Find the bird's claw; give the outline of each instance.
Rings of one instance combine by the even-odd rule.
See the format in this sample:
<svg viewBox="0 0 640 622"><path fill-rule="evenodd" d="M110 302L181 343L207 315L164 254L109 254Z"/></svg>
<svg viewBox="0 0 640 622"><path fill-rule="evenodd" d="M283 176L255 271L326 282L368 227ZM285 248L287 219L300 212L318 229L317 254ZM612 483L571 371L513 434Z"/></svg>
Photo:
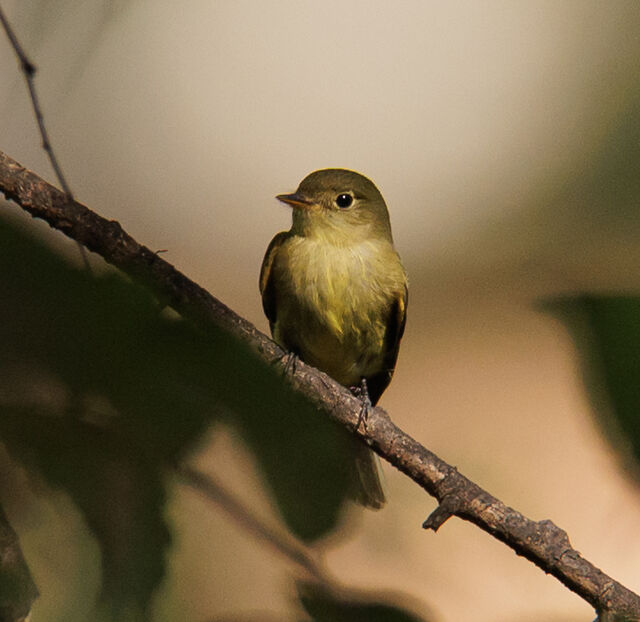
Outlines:
<svg viewBox="0 0 640 622"><path fill-rule="evenodd" d="M356 432L362 424L364 432L366 432L367 421L372 404L368 391L366 379L362 378L359 386L350 388L352 392L361 402L361 407L355 427Z"/></svg>
<svg viewBox="0 0 640 622"><path fill-rule="evenodd" d="M296 366L299 359L298 355L293 352L289 351L284 353L280 356L278 360L283 366L283 374L287 376L295 374L296 370Z"/></svg>

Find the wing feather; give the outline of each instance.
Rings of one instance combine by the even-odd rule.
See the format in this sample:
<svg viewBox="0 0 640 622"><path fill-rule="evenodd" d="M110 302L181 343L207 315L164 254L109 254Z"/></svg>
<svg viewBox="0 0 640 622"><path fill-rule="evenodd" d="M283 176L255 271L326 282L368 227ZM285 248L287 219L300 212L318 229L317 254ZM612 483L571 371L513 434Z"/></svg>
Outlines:
<svg viewBox="0 0 640 622"><path fill-rule="evenodd" d="M272 270L276 255L284 242L288 238L289 232L280 232L273 238L268 247L263 260L260 273L259 283L259 287L262 299L262 303L264 312L269 321L272 332L276 321L277 306L275 281Z"/></svg>
<svg viewBox="0 0 640 622"><path fill-rule="evenodd" d="M403 293L395 298L391 304L385 333L384 346L383 369L379 372L367 378L367 383L369 395L372 403L375 405L390 382L394 371L398 354L401 339L404 333L406 321L406 312L408 300L408 290L406 284Z"/></svg>

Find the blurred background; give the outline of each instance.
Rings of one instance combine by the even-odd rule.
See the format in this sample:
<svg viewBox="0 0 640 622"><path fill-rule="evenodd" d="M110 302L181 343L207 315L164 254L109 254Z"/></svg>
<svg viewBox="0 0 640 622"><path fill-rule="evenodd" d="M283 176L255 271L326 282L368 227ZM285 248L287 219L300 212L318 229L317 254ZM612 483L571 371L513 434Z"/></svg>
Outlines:
<svg viewBox="0 0 640 622"><path fill-rule="evenodd" d="M273 197L293 190L307 173L326 166L358 169L376 182L389 206L395 241L410 276L409 318L394 379L381 402L399 426L484 488L534 520L550 518L569 533L573 546L598 567L636 592L640 591L640 497L620 451L613 451L595 420L596 405L586 387L581 351L549 301L579 294L631 294L640 288L640 8L638 1L422 2L195 1L179 4L163 0L3 0L2 5L38 70L37 85L53 144L77 199L121 226L150 249L168 249L163 257L266 332L256 281L263 254L273 234L290 226L290 212ZM314 544L336 578L355 588L390 591L418 614L439 622L591 621L593 610L556 581L472 525L452 518L436 535L419 527L436 503L409 480L385 464L389 502L383 512L344 511L340 529ZM295 619L290 565L262 546L219 510L183 485L171 485L165 513L174 540L167 553L168 570L153 600L155 620L248 620L258 610L278 621ZM64 490L37 483L5 455L2 500L41 592L31 622L86 619L101 585L98 547L82 516ZM22 75L5 36L0 37L0 149L55 184L38 135ZM280 521L250 450L229 428L219 427L201 445L195 461L201 469L218 475L263 518L276 526ZM79 265L77 246L6 202L0 215Z"/></svg>

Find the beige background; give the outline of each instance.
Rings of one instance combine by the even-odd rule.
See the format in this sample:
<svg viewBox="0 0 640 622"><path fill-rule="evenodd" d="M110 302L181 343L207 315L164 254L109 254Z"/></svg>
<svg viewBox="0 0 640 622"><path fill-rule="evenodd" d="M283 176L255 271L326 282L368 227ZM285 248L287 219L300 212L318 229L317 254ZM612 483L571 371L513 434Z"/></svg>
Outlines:
<svg viewBox="0 0 640 622"><path fill-rule="evenodd" d="M290 215L272 196L292 190L309 171L328 166L355 168L376 180L390 207L396 242L411 277L409 320L396 375L382 401L397 423L467 475L533 519L551 518L570 533L573 544L588 558L634 590L640 592L640 502L594 425L571 342L563 326L534 307L538 299L560 293L640 288L640 220L635 180L640 92L640 3L634 1L338 2L267 1L223 2L150 0L5 0L2 4L39 69L38 87L54 144L76 196L153 249L169 249L166 258L265 331L257 290L257 274L265 247L275 232L288 227ZM349 515L345 536L322 545L332 572L349 585L406 592L413 608L442 622L579 621L593 618L590 608L558 583L473 526L452 519L436 536L419 528L435 503L404 477L387 468L390 502L384 512ZM290 569L194 494L176 486L168 512L176 535L170 573L155 602L159 620L203 620L267 609L279 620L291 609ZM64 493L23 491L27 504L7 502L42 593L32 622L84 618L100 580L95 545ZM53 180L38 138L21 77L8 43L0 36L0 149ZM248 455L233 437L223 432L198 458L203 467L221 474L266 517L276 520ZM19 214L20 219L75 256L75 248Z"/></svg>

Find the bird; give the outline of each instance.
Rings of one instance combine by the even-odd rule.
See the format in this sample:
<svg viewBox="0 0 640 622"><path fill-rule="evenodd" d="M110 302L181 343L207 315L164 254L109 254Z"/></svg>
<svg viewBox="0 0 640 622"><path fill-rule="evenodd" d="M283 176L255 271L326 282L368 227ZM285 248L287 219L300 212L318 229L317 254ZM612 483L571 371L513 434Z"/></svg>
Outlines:
<svg viewBox="0 0 640 622"><path fill-rule="evenodd" d="M259 285L263 307L273 338L285 351L324 372L359 396L365 408L376 404L392 378L405 325L408 297L407 275L393 242L389 214L383 197L373 182L362 174L348 169L329 168L315 171L305 177L294 193L276 195L278 200L292 207L292 224L290 230L277 233L268 247L261 266ZM385 497L378 456L354 437L353 442L354 483L351 497L365 507L379 509L385 504Z"/></svg>

